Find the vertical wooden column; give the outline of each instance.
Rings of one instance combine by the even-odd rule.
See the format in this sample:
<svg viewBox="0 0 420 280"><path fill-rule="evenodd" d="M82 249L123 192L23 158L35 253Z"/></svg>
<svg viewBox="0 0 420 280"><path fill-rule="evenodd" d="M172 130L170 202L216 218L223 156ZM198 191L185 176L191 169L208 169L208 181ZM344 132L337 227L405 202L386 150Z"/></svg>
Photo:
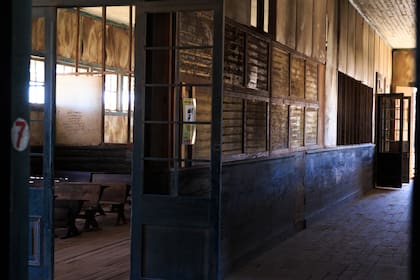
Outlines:
<svg viewBox="0 0 420 280"><path fill-rule="evenodd" d="M4 246L8 248L6 258L8 262L5 279L28 279L28 272L26 268L28 264L28 241L28 192L27 179L29 175L29 148L20 151L15 149L11 139L11 129L16 119L20 118L29 123L29 107L27 97L29 76L28 72L31 37L31 1L25 0L10 0L2 3L2 21L5 26L3 35L5 39L2 46L6 48L6 54L3 59L3 74L7 72L10 76L4 78L2 84L3 115L1 119L4 128L7 134L5 138L8 144L2 146L3 154L2 158L4 162L2 170L3 183L2 194L6 199L5 208L6 214L2 224L7 227L3 234L8 236L2 238Z"/></svg>

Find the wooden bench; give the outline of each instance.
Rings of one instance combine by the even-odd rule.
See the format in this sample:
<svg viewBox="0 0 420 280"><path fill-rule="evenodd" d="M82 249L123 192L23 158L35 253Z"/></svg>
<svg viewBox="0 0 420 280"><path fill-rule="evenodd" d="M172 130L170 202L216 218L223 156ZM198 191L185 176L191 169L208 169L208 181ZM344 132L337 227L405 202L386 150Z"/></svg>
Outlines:
<svg viewBox="0 0 420 280"><path fill-rule="evenodd" d="M55 178L56 178L62 181L79 182L90 182L91 180L92 172L88 171L68 170L56 170L54 173Z"/></svg>
<svg viewBox="0 0 420 280"><path fill-rule="evenodd" d="M125 206L130 193L131 179L131 174L123 174L101 173L92 173L92 183L100 183L105 187L101 196L99 200L99 212L104 215L106 206L110 207L109 212L117 212L117 219L115 224L126 223L125 210Z"/></svg>
<svg viewBox="0 0 420 280"><path fill-rule="evenodd" d="M81 234L80 233L76 225L76 219L79 218L85 219L84 231L100 229L95 217L98 210L99 200L104 189L101 183L83 182L59 182L54 185L54 221L56 227L65 226L67 227L67 234L62 238L67 238Z"/></svg>

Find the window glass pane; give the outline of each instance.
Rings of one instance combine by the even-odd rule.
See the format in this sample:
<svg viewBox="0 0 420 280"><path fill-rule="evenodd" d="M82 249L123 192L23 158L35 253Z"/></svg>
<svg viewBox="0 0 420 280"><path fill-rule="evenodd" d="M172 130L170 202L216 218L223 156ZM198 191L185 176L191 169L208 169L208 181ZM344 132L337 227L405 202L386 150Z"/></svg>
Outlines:
<svg viewBox="0 0 420 280"><path fill-rule="evenodd" d="M194 131L194 141L192 144L188 144L188 141L183 142L181 146L181 159L186 160L200 160L196 162L189 162L186 166L193 166L198 165L209 164L210 157L211 143L211 126L204 124L192 124L184 123L182 126L182 134L183 140L188 140L188 132Z"/></svg>
<svg viewBox="0 0 420 280"><path fill-rule="evenodd" d="M251 0L251 15L250 22L251 26L257 27L257 4L258 0Z"/></svg>
<svg viewBox="0 0 420 280"><path fill-rule="evenodd" d="M181 12L177 15L179 15L179 46L213 46L213 11L195 11L193 12Z"/></svg>
<svg viewBox="0 0 420 280"><path fill-rule="evenodd" d="M43 104L44 102L44 87L45 83L44 74L44 62L40 60L31 59L30 62L30 70L29 93L29 103Z"/></svg>
<svg viewBox="0 0 420 280"><path fill-rule="evenodd" d="M118 84L117 80L118 76L115 74L108 74L106 75L105 76L105 88L104 97L105 109L108 110L113 111L117 111L118 109Z"/></svg>
<svg viewBox="0 0 420 280"><path fill-rule="evenodd" d="M122 101L122 108L123 112L128 112L129 105L129 99L131 96L132 100L130 102L131 102L131 106L133 106L134 90L134 78L127 76L122 76Z"/></svg>
<svg viewBox="0 0 420 280"><path fill-rule="evenodd" d="M263 30L266 32L268 32L269 26L269 1L271 0L264 0L264 20L263 25L264 23Z"/></svg>
<svg viewBox="0 0 420 280"><path fill-rule="evenodd" d="M180 81L184 82L195 83L204 83L208 84L212 82L212 60L213 52L211 48L206 49L193 49L179 50L178 56L179 64L179 77Z"/></svg>

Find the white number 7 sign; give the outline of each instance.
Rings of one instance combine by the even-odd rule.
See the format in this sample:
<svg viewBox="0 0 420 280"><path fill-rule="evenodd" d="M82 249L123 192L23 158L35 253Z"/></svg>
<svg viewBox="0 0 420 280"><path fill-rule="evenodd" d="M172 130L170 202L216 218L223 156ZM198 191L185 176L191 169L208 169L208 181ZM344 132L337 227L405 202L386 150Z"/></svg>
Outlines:
<svg viewBox="0 0 420 280"><path fill-rule="evenodd" d="M28 123L23 119L21 118L17 118L14 122L11 131L11 139L13 147L18 151L23 151L27 148L29 141L30 138L29 127Z"/></svg>

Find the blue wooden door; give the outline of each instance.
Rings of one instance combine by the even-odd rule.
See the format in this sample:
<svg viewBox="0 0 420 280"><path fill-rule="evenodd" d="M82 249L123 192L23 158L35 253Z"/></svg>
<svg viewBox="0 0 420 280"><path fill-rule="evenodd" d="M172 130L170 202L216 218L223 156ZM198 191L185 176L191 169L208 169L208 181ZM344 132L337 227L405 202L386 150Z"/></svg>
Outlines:
<svg viewBox="0 0 420 280"><path fill-rule="evenodd" d="M30 126L43 127L42 142L31 146L30 157L30 177L28 181L29 189L29 255L28 259L29 265L29 280L46 280L53 279L54 250L53 207L53 175L54 129L55 85L55 24L56 12L55 8L32 8L32 42L30 92L31 97L38 95L38 104L30 104L37 107L36 113L31 115ZM35 72L38 76L34 78Z"/></svg>
<svg viewBox="0 0 420 280"><path fill-rule="evenodd" d="M224 1L199 0L178 1L140 1L136 7L135 97L133 161L133 174L131 234L131 279L201 279L221 279L220 250L221 141L224 16Z"/></svg>

